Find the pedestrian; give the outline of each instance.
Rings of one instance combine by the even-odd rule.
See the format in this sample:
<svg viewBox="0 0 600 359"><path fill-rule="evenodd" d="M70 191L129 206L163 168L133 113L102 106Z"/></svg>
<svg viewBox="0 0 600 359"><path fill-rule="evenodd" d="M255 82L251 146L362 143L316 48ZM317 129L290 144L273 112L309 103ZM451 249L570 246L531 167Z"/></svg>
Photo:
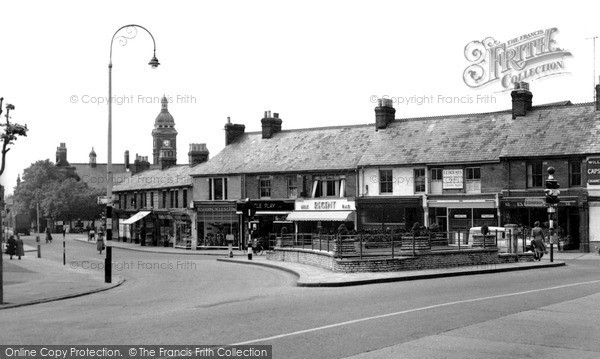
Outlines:
<svg viewBox="0 0 600 359"><path fill-rule="evenodd" d="M532 230L531 235L532 238L531 245L534 251L534 258L540 261L546 251L545 242L544 244L545 238L544 231L540 226L540 222L536 221Z"/></svg>
<svg viewBox="0 0 600 359"><path fill-rule="evenodd" d="M14 236L15 235L10 235L10 236L7 242L6 250L6 254L8 254L9 255L11 260L14 255L16 255L16 242Z"/></svg>
<svg viewBox="0 0 600 359"><path fill-rule="evenodd" d="M24 256L24 245L22 240L18 234L15 241L16 245L16 255L17 255L19 260L21 260L21 257Z"/></svg>
<svg viewBox="0 0 600 359"><path fill-rule="evenodd" d="M481 228L481 232L484 236L489 234L489 226L488 228L487 224L484 224Z"/></svg>
<svg viewBox="0 0 600 359"><path fill-rule="evenodd" d="M88 235L88 241L90 241L94 239L95 239L95 231L93 227L91 228L90 229Z"/></svg>
<svg viewBox="0 0 600 359"><path fill-rule="evenodd" d="M47 227L46 230L46 243L51 243L52 241L52 237L50 227Z"/></svg>
<svg viewBox="0 0 600 359"><path fill-rule="evenodd" d="M100 231L98 234L97 243L97 249L99 252L99 254L102 254L102 250L104 249L104 244L103 235Z"/></svg>

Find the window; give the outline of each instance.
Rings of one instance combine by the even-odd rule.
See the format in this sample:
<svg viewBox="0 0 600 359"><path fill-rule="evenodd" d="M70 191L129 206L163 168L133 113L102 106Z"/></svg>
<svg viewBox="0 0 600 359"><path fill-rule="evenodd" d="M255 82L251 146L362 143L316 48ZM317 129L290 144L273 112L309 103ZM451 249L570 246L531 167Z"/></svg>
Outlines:
<svg viewBox="0 0 600 359"><path fill-rule="evenodd" d="M179 191L177 190L174 191L175 201L175 208L179 208Z"/></svg>
<svg viewBox="0 0 600 359"><path fill-rule="evenodd" d="M122 206L123 209L127 209L127 204L128 206L127 199L127 194L123 194L123 202L122 200L123 204L123 208Z"/></svg>
<svg viewBox="0 0 600 359"><path fill-rule="evenodd" d="M393 192L393 177L392 170L381 170L380 169L379 174L380 194L392 194Z"/></svg>
<svg viewBox="0 0 600 359"><path fill-rule="evenodd" d="M136 201L137 193L133 193L131 200L131 207L132 209L136 209L137 208L136 205Z"/></svg>
<svg viewBox="0 0 600 359"><path fill-rule="evenodd" d="M287 197L290 198L297 198L298 194L297 189L297 177L295 176L290 176L286 178L287 186Z"/></svg>
<svg viewBox="0 0 600 359"><path fill-rule="evenodd" d="M167 206L167 192L165 191L162 192L163 197L162 202L162 207L160 208L166 208Z"/></svg>
<svg viewBox="0 0 600 359"><path fill-rule="evenodd" d="M540 162L529 163L527 167L527 188L543 187L543 164L540 160Z"/></svg>
<svg viewBox="0 0 600 359"><path fill-rule="evenodd" d="M312 198L325 197L345 197L345 178L340 178L326 177L320 178L316 177L314 180L312 190Z"/></svg>
<svg viewBox="0 0 600 359"><path fill-rule="evenodd" d="M431 194L442 194L443 190L443 170L440 168L434 168L432 169L431 170L431 181L430 190Z"/></svg>
<svg viewBox="0 0 600 359"><path fill-rule="evenodd" d="M570 181L569 185L570 187L575 186L581 186L581 170L582 166L581 165L581 161L571 161L569 164L569 181Z"/></svg>
<svg viewBox="0 0 600 359"><path fill-rule="evenodd" d="M171 190L170 193L170 208L174 208L174 197L175 191Z"/></svg>
<svg viewBox="0 0 600 359"><path fill-rule="evenodd" d="M415 169L414 172L415 189L415 193L424 192L425 192L425 169Z"/></svg>
<svg viewBox="0 0 600 359"><path fill-rule="evenodd" d="M227 199L227 178L209 178L209 200L223 200Z"/></svg>
<svg viewBox="0 0 600 359"><path fill-rule="evenodd" d="M259 194L260 198L270 198L271 196L271 180L269 179L259 179Z"/></svg>
<svg viewBox="0 0 600 359"><path fill-rule="evenodd" d="M154 205L154 192L150 192L150 207L152 207L153 209Z"/></svg>
<svg viewBox="0 0 600 359"><path fill-rule="evenodd" d="M481 193L481 169L478 167L472 167L470 168L466 168L466 193Z"/></svg>
<svg viewBox="0 0 600 359"><path fill-rule="evenodd" d="M183 189L182 192L183 190L182 194L183 198L183 206L186 207L187 207L187 189Z"/></svg>

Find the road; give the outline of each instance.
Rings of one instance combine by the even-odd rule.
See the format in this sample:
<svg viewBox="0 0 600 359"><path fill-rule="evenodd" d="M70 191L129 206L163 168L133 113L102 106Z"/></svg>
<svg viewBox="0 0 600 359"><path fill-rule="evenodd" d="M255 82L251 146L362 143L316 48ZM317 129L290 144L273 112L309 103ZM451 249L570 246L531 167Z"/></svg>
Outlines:
<svg viewBox="0 0 600 359"><path fill-rule="evenodd" d="M195 345L252 343L257 344L272 344L275 358L343 358L416 340L561 302L579 298L600 292L600 262L574 261L563 267L524 271L335 288L296 288L294 276L274 269L219 262L212 256L194 256L141 252L114 248L113 253L113 274L127 279L123 285L105 292L71 299L0 311L0 342L15 344L175 344ZM104 254L99 255L94 245L67 239L67 265L103 271ZM55 243L42 245L43 256L62 263L62 239L55 235ZM498 328L500 334L512 328Z"/></svg>

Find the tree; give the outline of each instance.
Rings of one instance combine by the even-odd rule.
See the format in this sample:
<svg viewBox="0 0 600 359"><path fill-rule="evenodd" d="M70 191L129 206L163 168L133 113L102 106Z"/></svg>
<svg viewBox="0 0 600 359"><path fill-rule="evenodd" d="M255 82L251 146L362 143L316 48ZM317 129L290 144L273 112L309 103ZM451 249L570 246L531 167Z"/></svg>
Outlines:
<svg viewBox="0 0 600 359"><path fill-rule="evenodd" d="M6 163L6 155L10 149L8 146L14 144L19 135L20 136L26 137L28 129L26 125L21 125L17 123L10 123L10 111L15 109L14 105L10 104L6 104L6 123L0 124L0 126L4 128L2 134L0 135L2 139L2 160L0 170L0 175L2 175L4 171ZM2 113L2 105L4 98L0 98L0 116Z"/></svg>
<svg viewBox="0 0 600 359"><path fill-rule="evenodd" d="M24 171L21 184L15 188L14 194L16 210L20 212L33 212L39 203L40 209L40 215L57 220L68 220L83 219L92 220L100 217L102 206L97 204L97 196L102 195L101 191L89 188L86 183L82 182L72 169L57 167L48 159L33 164Z"/></svg>

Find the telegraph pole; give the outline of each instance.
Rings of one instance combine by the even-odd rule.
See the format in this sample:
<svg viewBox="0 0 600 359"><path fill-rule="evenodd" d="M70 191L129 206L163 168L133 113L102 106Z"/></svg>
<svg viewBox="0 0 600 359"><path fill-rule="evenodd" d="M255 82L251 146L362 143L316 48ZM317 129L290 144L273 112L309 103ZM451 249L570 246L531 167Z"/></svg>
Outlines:
<svg viewBox="0 0 600 359"><path fill-rule="evenodd" d="M560 186L557 181L554 177L555 169L554 167L548 167L547 171L548 175L548 178L545 183L546 203L548 207L549 232L550 250L550 262L553 262L553 246L555 238L554 225L556 214L556 208L560 200L557 196L561 193L558 189Z"/></svg>
<svg viewBox="0 0 600 359"><path fill-rule="evenodd" d="M585 38L588 40L592 40L593 44L593 81L592 88L594 88L596 79L595 71L596 63L595 56L596 50L595 51L596 38L597 40L598 36L592 36L594 37ZM596 100L596 93L594 89L593 99Z"/></svg>

